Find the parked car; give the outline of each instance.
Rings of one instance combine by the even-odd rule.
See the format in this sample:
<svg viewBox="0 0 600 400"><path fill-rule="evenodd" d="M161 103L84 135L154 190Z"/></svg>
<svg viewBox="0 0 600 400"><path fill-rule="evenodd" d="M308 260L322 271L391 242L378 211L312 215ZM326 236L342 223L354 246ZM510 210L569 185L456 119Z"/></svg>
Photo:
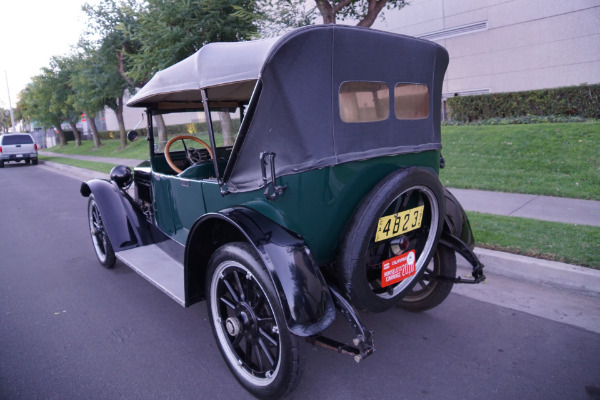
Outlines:
<svg viewBox="0 0 600 400"><path fill-rule="evenodd" d="M0 168L4 168L4 163L9 161L16 162L24 161L27 165L31 162L34 166L38 164L38 148L30 134L26 133L13 133L9 134L4 134L0 136Z"/></svg>
<svg viewBox="0 0 600 400"><path fill-rule="evenodd" d="M261 398L275 398L289 393L300 379L300 339L352 356L358 362L374 352L372 333L360 320L359 312L382 312L396 305L418 312L440 305L456 282L478 283L484 279L481 263L473 253L473 238L468 220L458 201L443 187L438 178L441 156L440 120L442 83L448 60L447 50L432 42L363 28L325 25L297 29L279 38L246 42L209 44L187 59L159 72L127 104L147 109L149 159L133 170L121 165L113 168L110 181L94 180L82 183L81 194L89 198L88 212L92 243L100 263L110 269L118 258L185 307L205 299L216 343L233 375L250 393ZM353 334L351 340L342 341L322 336L338 314L349 321ZM233 145L217 145L224 140L221 128L234 111L242 121ZM155 131L153 119L184 122L184 133L168 137ZM473 277L466 280L456 276L456 252L473 264ZM139 135L133 130L128 136L134 141ZM133 183L134 196L126 192Z"/></svg>

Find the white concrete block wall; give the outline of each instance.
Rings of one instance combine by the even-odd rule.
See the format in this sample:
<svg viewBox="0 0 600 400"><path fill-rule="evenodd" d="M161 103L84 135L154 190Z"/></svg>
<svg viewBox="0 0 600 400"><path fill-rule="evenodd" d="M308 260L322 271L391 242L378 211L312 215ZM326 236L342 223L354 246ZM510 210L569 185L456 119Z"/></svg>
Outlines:
<svg viewBox="0 0 600 400"><path fill-rule="evenodd" d="M487 29L448 38L436 40L450 52L450 63L444 86L444 93L449 94L481 90L493 92L517 91L575 85L586 83L600 83L600 0L413 0L410 5L401 10L387 11L384 22L377 22L373 28L417 36L481 22L487 22Z"/></svg>

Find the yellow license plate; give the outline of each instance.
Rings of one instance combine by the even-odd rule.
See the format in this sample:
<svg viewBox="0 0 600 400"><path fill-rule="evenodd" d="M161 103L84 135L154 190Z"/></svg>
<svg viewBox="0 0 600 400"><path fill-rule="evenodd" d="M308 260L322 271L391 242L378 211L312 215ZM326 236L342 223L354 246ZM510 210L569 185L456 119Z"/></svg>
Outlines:
<svg viewBox="0 0 600 400"><path fill-rule="evenodd" d="M424 206L421 206L398 213L383 217L379 219L375 238L375 242L385 240L411 231L420 228L422 221Z"/></svg>

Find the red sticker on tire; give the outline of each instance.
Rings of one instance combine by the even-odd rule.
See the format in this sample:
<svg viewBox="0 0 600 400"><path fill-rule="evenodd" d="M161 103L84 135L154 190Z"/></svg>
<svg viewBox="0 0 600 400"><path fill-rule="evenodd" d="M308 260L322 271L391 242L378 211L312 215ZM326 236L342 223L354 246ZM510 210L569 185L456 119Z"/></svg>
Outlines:
<svg viewBox="0 0 600 400"><path fill-rule="evenodd" d="M415 251L413 250L382 262L382 269L381 286L384 287L397 283L411 276L415 275L416 271L416 260Z"/></svg>

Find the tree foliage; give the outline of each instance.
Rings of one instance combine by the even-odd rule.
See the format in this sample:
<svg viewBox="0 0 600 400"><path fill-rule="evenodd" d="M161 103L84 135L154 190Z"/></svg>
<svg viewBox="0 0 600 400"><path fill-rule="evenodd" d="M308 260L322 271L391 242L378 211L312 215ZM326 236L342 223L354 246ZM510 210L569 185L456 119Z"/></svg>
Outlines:
<svg viewBox="0 0 600 400"><path fill-rule="evenodd" d="M32 82L20 93L20 100L18 104L22 114L27 117L45 127L54 127L58 133L61 146L66 145L66 139L61 127L64 118L61 114L56 112L57 107L51 103L54 101L53 96L54 91L58 89L59 81L51 74L47 73L43 73L32 78Z"/></svg>
<svg viewBox="0 0 600 400"><path fill-rule="evenodd" d="M255 0L204 0L200 1L178 0L102 0L96 7L87 4L83 7L90 19L90 28L91 32L102 37L101 41L104 45L112 47L117 57L121 74L132 84L139 87L145 84L158 70L163 69L191 55L206 43L222 41L236 41L250 38L256 31L253 21L248 21L237 16L235 10L242 9L250 13L254 12Z"/></svg>
<svg viewBox="0 0 600 400"><path fill-rule="evenodd" d="M82 7L89 19L89 29L88 36L93 37L99 37L96 43L108 51L113 52L117 63L118 70L122 77L132 86L140 86L146 83L149 78L147 75L142 80L133 81L128 73L133 68L129 63L128 56L139 51L140 44L136 37L135 33L139 25L137 15L142 12L143 2L138 0L102 0L95 7L87 3Z"/></svg>
<svg viewBox="0 0 600 400"><path fill-rule="evenodd" d="M0 107L0 132L8 132L9 127L11 126L10 111L6 109Z"/></svg>
<svg viewBox="0 0 600 400"><path fill-rule="evenodd" d="M48 67L42 69L43 73L52 81L54 90L50 95L49 108L51 112L65 122L69 124L73 132L77 146L81 145L81 136L76 126L81 114L81 109L77 108L75 102L75 91L72 85L71 80L75 72L75 61L74 56L53 56Z"/></svg>
<svg viewBox="0 0 600 400"><path fill-rule="evenodd" d="M95 6L85 5L84 9L90 18L92 31L96 36L101 35L102 45L114 52L120 74L131 86L141 87L158 71L178 62L194 53L207 43L221 41L235 41L249 38L255 31L254 22L238 17L234 11L240 9L253 13L255 0L204 0L200 1L180 0L147 0L143 2L136 0L104 0ZM162 118L158 115L157 122L161 136L167 134Z"/></svg>
<svg viewBox="0 0 600 400"><path fill-rule="evenodd" d="M96 148L100 144L95 123L95 116L106 107L112 108L117 114L122 104L124 94L132 88L119 72L117 56L110 46L104 43L99 46L95 46L88 42L80 41L79 47L80 51L74 61L74 68L75 72L70 82L75 91L74 98L74 104L77 109L81 109L87 116L87 120L93 135ZM121 147L126 146L125 127L121 129Z"/></svg>
<svg viewBox="0 0 600 400"><path fill-rule="evenodd" d="M272 37L283 33L291 29L314 24L318 16L319 11L314 3L303 0L256 0L254 10L249 11L241 7L234 7L236 17L250 23L256 24L257 36L264 37Z"/></svg>
<svg viewBox="0 0 600 400"><path fill-rule="evenodd" d="M127 54L128 61L131 66L129 76L136 81L143 81L150 77L159 70L167 67L189 56L198 50L205 44L212 42L245 40L249 38L256 31L253 23L236 17L234 13L236 7L241 7L249 12L253 12L253 0L210 0L198 1L176 0L148 0L146 9L136 15L138 24L135 31L127 31L129 37L136 40L139 45L138 51Z"/></svg>
<svg viewBox="0 0 600 400"><path fill-rule="evenodd" d="M137 0L103 0L95 6L85 4L82 9L88 14L90 25L90 30L87 34L89 43L93 38L97 38L89 56L97 59L102 71L101 81L106 82L102 89L98 87L99 91L103 94L104 104L115 112L119 127L119 134L122 148L127 145L123 113L125 100L124 96L127 91L133 91L133 87L145 84L149 77L145 76L138 79L132 78L132 67L129 56L139 51L140 45L134 34L139 27L138 15L141 11L144 3Z"/></svg>

